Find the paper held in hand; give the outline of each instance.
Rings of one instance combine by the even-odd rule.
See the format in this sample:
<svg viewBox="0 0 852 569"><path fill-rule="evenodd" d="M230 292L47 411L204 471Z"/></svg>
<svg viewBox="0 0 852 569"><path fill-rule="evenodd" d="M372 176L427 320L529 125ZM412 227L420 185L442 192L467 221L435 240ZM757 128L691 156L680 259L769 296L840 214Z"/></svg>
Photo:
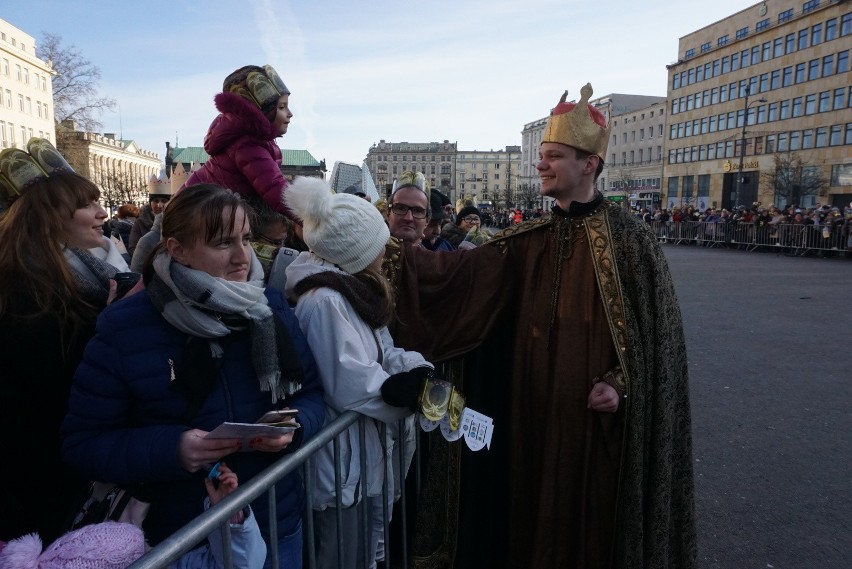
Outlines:
<svg viewBox="0 0 852 569"><path fill-rule="evenodd" d="M255 423L242 423L224 422L207 434L205 438L215 439L232 438L240 438L245 440L258 437L277 437L302 427L295 419L298 410L269 411Z"/></svg>

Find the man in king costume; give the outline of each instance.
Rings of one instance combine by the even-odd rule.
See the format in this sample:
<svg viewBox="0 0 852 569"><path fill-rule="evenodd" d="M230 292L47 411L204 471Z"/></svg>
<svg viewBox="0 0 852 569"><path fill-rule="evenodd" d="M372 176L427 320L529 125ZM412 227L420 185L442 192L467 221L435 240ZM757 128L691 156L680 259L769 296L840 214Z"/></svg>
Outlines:
<svg viewBox="0 0 852 569"><path fill-rule="evenodd" d="M593 185L601 172L610 132L604 116L588 103L593 88L584 86L579 104L560 102L550 115L540 149L541 194L555 199L552 215L513 226L476 250L439 253L391 243L383 266L399 294L393 336L399 344L433 361L449 362L447 376L465 393L468 406L494 419L492 448L473 452L432 432L427 478L419 497L413 566L425 568L692 568L695 563L693 483L687 362L680 311L665 257L647 225L603 198Z"/></svg>

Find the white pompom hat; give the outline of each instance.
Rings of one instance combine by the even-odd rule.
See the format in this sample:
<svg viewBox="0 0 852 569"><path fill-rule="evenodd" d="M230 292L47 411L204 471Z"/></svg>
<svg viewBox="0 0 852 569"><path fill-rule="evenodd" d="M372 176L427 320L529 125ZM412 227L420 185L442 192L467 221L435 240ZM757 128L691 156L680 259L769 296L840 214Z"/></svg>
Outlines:
<svg viewBox="0 0 852 569"><path fill-rule="evenodd" d="M303 239L313 253L350 274L358 273L369 265L383 252L390 235L387 225L381 214L375 206L363 199L350 194L334 194L327 183L319 178L298 177L285 188L284 203L303 223Z"/></svg>

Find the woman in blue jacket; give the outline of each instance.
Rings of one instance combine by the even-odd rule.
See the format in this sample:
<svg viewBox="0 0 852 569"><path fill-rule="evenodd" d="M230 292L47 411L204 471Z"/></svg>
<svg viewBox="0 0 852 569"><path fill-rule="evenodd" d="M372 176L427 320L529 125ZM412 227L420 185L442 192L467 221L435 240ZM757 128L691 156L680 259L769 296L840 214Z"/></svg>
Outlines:
<svg viewBox="0 0 852 569"><path fill-rule="evenodd" d="M98 319L96 334L87 347L73 382L68 415L63 426L63 453L66 460L87 478L127 485L142 485L151 506L142 529L153 546L202 512L204 467L226 457L229 467L246 481L315 433L323 423L322 395L314 360L296 319L279 292L263 289L261 267L249 244L250 230L244 205L239 195L218 186L205 184L188 187L169 202L162 221L162 240L145 271L146 290L106 309ZM304 504L302 482L297 472L282 479L276 486L278 542L281 568L301 566L301 516ZM297 409L301 429L278 437L247 440L204 438L222 422L254 422L267 411L282 408ZM268 502L264 497L251 504L268 542Z"/></svg>

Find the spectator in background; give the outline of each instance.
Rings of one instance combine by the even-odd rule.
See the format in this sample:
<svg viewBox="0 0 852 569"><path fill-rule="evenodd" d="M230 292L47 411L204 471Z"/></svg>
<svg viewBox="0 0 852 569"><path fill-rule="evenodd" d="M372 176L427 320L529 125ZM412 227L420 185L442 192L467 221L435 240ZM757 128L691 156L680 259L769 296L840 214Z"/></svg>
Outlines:
<svg viewBox="0 0 852 569"><path fill-rule="evenodd" d="M123 254L125 261L130 262L129 244L131 231L136 220L140 214L139 208L134 204L124 204L118 208L116 219L111 222L111 236L120 240L125 250Z"/></svg>
<svg viewBox="0 0 852 569"><path fill-rule="evenodd" d="M409 171L405 171L395 180L389 203L387 222L392 236L407 244L418 244L422 241L431 211L430 204L430 190L428 182L422 173Z"/></svg>
<svg viewBox="0 0 852 569"><path fill-rule="evenodd" d="M135 221L130 234L127 250L132 259L133 254L139 240L150 231L154 223L155 216L162 213L166 204L171 198L173 193L169 179L161 181L152 176L148 184L148 195L149 203L141 209L140 213Z"/></svg>

